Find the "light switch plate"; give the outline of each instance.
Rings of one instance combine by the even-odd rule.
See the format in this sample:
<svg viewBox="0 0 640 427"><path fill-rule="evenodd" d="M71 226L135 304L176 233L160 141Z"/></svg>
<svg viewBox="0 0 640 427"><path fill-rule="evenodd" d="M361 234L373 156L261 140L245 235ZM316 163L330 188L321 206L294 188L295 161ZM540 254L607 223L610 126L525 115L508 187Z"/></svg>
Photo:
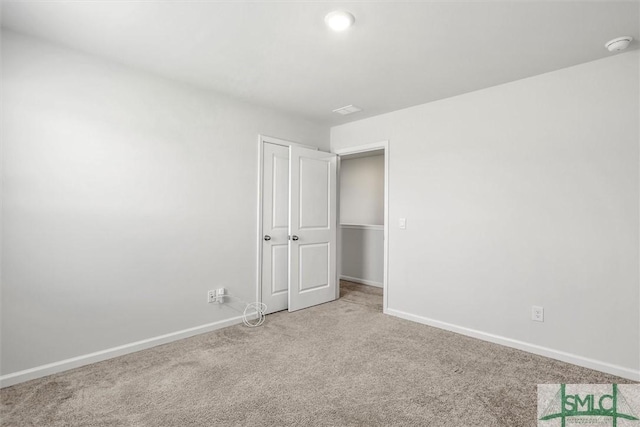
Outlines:
<svg viewBox="0 0 640 427"><path fill-rule="evenodd" d="M406 218L400 218L399 221L399 228L402 229L406 229Z"/></svg>

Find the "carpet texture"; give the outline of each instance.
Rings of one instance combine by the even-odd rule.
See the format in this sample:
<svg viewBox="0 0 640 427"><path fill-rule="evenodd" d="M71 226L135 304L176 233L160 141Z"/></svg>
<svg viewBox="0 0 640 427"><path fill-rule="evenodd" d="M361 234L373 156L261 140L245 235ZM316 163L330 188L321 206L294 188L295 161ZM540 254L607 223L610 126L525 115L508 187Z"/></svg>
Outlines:
<svg viewBox="0 0 640 427"><path fill-rule="evenodd" d="M340 300L292 313L280 312L268 316L263 327L251 329L238 325L10 387L0 391L2 426L393 426L536 426L537 383L626 383L630 381L382 314L382 293L380 289L343 282Z"/></svg>

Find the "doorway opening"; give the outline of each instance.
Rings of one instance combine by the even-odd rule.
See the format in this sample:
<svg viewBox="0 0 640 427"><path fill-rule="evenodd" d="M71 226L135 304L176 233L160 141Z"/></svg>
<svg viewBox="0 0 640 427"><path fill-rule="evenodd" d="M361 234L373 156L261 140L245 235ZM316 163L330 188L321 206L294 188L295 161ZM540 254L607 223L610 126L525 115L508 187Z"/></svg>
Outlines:
<svg viewBox="0 0 640 427"><path fill-rule="evenodd" d="M388 141L335 151L339 158L338 209L339 227L338 250L338 267L340 283L345 289L341 289L343 296L355 291L375 294L382 290L382 311L386 313L388 297L387 269L388 261Z"/></svg>
<svg viewBox="0 0 640 427"><path fill-rule="evenodd" d="M388 305L388 176L389 154L388 141L338 150L334 153L327 153L311 147L271 137L259 136L257 266L257 301L267 304L266 314L283 310L294 311L340 298L340 277L375 290L382 288L382 311L386 314ZM341 219L338 171L343 160L346 182L351 163L373 163L377 165L375 182L360 186L366 188L364 197L371 201L370 219L349 219L350 203L354 198L345 199ZM349 188L343 188L343 193L349 197Z"/></svg>

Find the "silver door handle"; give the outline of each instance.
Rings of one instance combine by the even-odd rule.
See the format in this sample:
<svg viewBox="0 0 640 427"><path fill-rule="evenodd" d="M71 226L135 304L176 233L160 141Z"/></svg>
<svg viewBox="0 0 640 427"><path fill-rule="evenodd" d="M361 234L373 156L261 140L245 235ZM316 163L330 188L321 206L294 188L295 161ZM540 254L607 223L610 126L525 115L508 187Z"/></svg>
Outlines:
<svg viewBox="0 0 640 427"><path fill-rule="evenodd" d="M299 237L297 235L293 235L291 239L294 241L300 240L299 239Z"/></svg>
<svg viewBox="0 0 640 427"><path fill-rule="evenodd" d="M265 235L264 238L265 241L267 241L271 240L271 236L267 235Z"/></svg>

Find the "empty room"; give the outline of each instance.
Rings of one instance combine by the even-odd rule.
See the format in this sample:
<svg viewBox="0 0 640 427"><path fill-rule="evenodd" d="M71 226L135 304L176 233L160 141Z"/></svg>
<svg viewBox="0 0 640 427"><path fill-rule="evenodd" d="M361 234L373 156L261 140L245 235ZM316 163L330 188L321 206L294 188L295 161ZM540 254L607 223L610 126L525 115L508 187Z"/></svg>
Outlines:
<svg viewBox="0 0 640 427"><path fill-rule="evenodd" d="M2 0L0 111L1 165L0 426L319 426L562 427L573 425L640 427L640 1L352 1Z"/></svg>

